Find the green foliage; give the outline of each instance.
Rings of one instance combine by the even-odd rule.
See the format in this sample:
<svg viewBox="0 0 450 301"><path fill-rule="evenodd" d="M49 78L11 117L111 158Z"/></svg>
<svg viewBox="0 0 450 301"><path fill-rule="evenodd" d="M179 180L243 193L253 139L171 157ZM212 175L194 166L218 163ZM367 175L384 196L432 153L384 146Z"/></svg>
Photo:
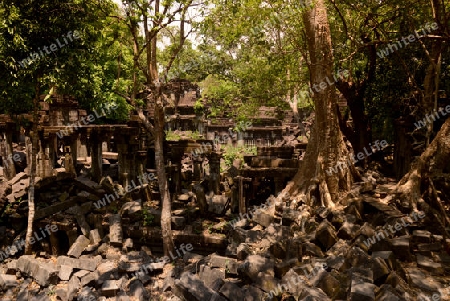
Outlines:
<svg viewBox="0 0 450 301"><path fill-rule="evenodd" d="M167 141L179 141L181 138L182 137L178 134L174 132L170 129L169 130L165 132L165 137Z"/></svg>
<svg viewBox="0 0 450 301"><path fill-rule="evenodd" d="M149 210L145 207L144 206L142 210L143 224L144 226L148 226L152 225L155 219L155 216L149 212Z"/></svg>
<svg viewBox="0 0 450 301"><path fill-rule="evenodd" d="M202 135L197 131L189 131L186 133L189 138L194 140L201 139L202 137Z"/></svg>
<svg viewBox="0 0 450 301"><path fill-rule="evenodd" d="M201 90L204 103L208 105L210 110L208 116L209 117L226 117L222 114L228 110L235 111L238 109L241 104L238 100L240 99L240 94L239 87L234 83L230 81L218 78L217 76L209 75L204 81L199 84Z"/></svg>
<svg viewBox="0 0 450 301"><path fill-rule="evenodd" d="M223 161L225 165L226 166L221 166L222 171L226 169L231 167L235 159L239 159L243 160L244 155L255 155L257 154L257 150L256 146L251 147L241 146L225 145L223 148Z"/></svg>

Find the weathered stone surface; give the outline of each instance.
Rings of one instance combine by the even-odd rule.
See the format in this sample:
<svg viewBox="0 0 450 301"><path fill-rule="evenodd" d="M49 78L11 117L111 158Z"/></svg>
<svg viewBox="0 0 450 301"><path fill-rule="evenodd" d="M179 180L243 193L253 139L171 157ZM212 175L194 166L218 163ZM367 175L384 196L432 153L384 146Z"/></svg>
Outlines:
<svg viewBox="0 0 450 301"><path fill-rule="evenodd" d="M199 277L204 283L207 287L213 290L217 289L213 287L215 283L218 279L223 280L225 279L225 270L213 269L205 265L202 265L198 274Z"/></svg>
<svg viewBox="0 0 450 301"><path fill-rule="evenodd" d="M80 281L78 277L72 276L68 284L67 291L67 296L69 301L73 300L76 295L78 291L81 287L81 285Z"/></svg>
<svg viewBox="0 0 450 301"><path fill-rule="evenodd" d="M187 263L187 262L191 263L196 262L204 258L204 256L202 255L197 254L190 252L186 252L183 256L183 261Z"/></svg>
<svg viewBox="0 0 450 301"><path fill-rule="evenodd" d="M442 275L444 272L443 268L441 263L434 262L431 258L418 254L416 255L417 261L417 266L426 270L430 272L435 275Z"/></svg>
<svg viewBox="0 0 450 301"><path fill-rule="evenodd" d="M273 214L270 213L265 210L257 210L254 214L252 220L264 227L268 227L274 220Z"/></svg>
<svg viewBox="0 0 450 301"><path fill-rule="evenodd" d="M44 262L39 261L32 256L28 255L24 255L19 258L17 263L17 267L21 272L30 276L34 278L39 285L43 286L47 286L51 284L56 284L58 280L58 271L54 265L50 263Z"/></svg>
<svg viewBox="0 0 450 301"><path fill-rule="evenodd" d="M333 226L326 220L324 220L319 226L317 230L316 229L316 234L315 238L318 243L326 250L327 250L333 246L338 240L336 233Z"/></svg>
<svg viewBox="0 0 450 301"><path fill-rule="evenodd" d="M245 260L246 257L250 254L251 254L250 248L248 244L242 243L237 247L237 259L241 260Z"/></svg>
<svg viewBox="0 0 450 301"><path fill-rule="evenodd" d="M286 257L286 249L285 245L280 242L275 242L274 244L270 245L269 251L275 258L280 259L285 259Z"/></svg>
<svg viewBox="0 0 450 301"><path fill-rule="evenodd" d="M412 240L412 244L415 245L419 244L420 243L431 243L432 236L431 232L424 230L415 230L413 231Z"/></svg>
<svg viewBox="0 0 450 301"><path fill-rule="evenodd" d="M184 273L179 280L175 280L174 290L174 294L183 299L190 301L214 300L219 301L226 301L226 299L222 297L216 292L206 287L204 283L200 280L198 276L190 273Z"/></svg>
<svg viewBox="0 0 450 301"><path fill-rule="evenodd" d="M344 239L351 239L355 238L360 228L360 226L356 224L350 223L346 221L343 224L339 230L337 234L338 237Z"/></svg>
<svg viewBox="0 0 450 301"><path fill-rule="evenodd" d="M274 276L274 265L275 265L273 260L263 257L259 255L249 255L245 261L239 268L238 270L242 271L245 274L254 281L257 281L258 275L260 271L263 271Z"/></svg>
<svg viewBox="0 0 450 301"><path fill-rule="evenodd" d="M5 290L14 287L16 287L18 284L17 280L15 275L12 275L0 274L0 291L1 289Z"/></svg>
<svg viewBox="0 0 450 301"><path fill-rule="evenodd" d="M228 199L225 195L214 195L212 198L208 197L207 198L208 206L208 210L211 212L218 214L222 214L223 211Z"/></svg>
<svg viewBox="0 0 450 301"><path fill-rule="evenodd" d="M353 280L351 284L351 287L350 296L349 300L354 301L373 301L375 300L375 296L374 292L376 288L376 285L370 283Z"/></svg>
<svg viewBox="0 0 450 301"><path fill-rule="evenodd" d="M71 266L65 265L61 265L59 269L59 278L64 281L68 281L69 280L71 275L73 271L73 268Z"/></svg>
<svg viewBox="0 0 450 301"><path fill-rule="evenodd" d="M212 253L210 261L211 267L217 267L225 269L228 273L233 274L237 274L238 264L236 259L226 257L217 255Z"/></svg>
<svg viewBox="0 0 450 301"><path fill-rule="evenodd" d="M138 301L144 301L149 300L148 292L147 291L143 285L141 281L135 280L137 281L133 281L130 285L130 296L135 298Z"/></svg>
<svg viewBox="0 0 450 301"><path fill-rule="evenodd" d="M182 230L185 228L186 224L186 218L182 216L172 216L171 219L172 225L172 229L177 230Z"/></svg>
<svg viewBox="0 0 450 301"><path fill-rule="evenodd" d="M122 246L123 240L123 234L120 214L114 214L109 217L110 231L110 244L113 246Z"/></svg>
<svg viewBox="0 0 450 301"><path fill-rule="evenodd" d="M373 278L376 284L381 284L389 274L390 272L389 268L386 263L382 258L378 257L372 259L372 264Z"/></svg>
<svg viewBox="0 0 450 301"><path fill-rule="evenodd" d="M110 279L111 279L112 275L115 279L118 279L114 277L114 275L117 271L117 267L115 263L115 262L110 261L106 261L99 264L96 271L99 273L99 277L97 281L98 284L101 284L106 281Z"/></svg>
<svg viewBox="0 0 450 301"><path fill-rule="evenodd" d="M96 268L98 263L99 263L98 259L79 259L71 258L64 256L59 256L57 259L57 264L58 266L65 265L73 267L71 268L86 270L91 271L95 271Z"/></svg>
<svg viewBox="0 0 450 301"><path fill-rule="evenodd" d="M244 286L242 289L243 293L245 297L244 301L257 301L264 300L265 297L266 299L266 293L264 292L260 289L254 286L250 285L248 286Z"/></svg>
<svg viewBox="0 0 450 301"><path fill-rule="evenodd" d="M25 172L21 172L19 173L14 177L10 180L8 182L7 180L7 184L12 186L13 185L17 183L21 180L28 178L28 176Z"/></svg>
<svg viewBox="0 0 450 301"><path fill-rule="evenodd" d="M292 259L284 261L282 261L276 264L274 268L275 275L276 277L281 279L292 267L298 266L301 264L298 260L297 258L292 258Z"/></svg>
<svg viewBox="0 0 450 301"><path fill-rule="evenodd" d="M77 298L77 301L93 301L97 300L97 296L93 293L90 287L83 287L79 294Z"/></svg>
<svg viewBox="0 0 450 301"><path fill-rule="evenodd" d="M329 297L333 300L335 300L337 295L340 293L341 287L339 280L338 280L333 276L329 273L324 271L321 275L318 282L316 286L322 290Z"/></svg>
<svg viewBox="0 0 450 301"><path fill-rule="evenodd" d="M394 238L390 240L390 244L392 245L392 250L396 256L396 257L401 259L407 261L411 260L412 257L410 251L410 237L407 235L396 238Z"/></svg>
<svg viewBox="0 0 450 301"><path fill-rule="evenodd" d="M99 230L97 229L92 229L89 234L90 244L100 244L102 240L101 235L100 237Z"/></svg>
<svg viewBox="0 0 450 301"><path fill-rule="evenodd" d="M84 236L89 236L89 232L91 231L89 224L87 223L84 215L82 214L78 214L76 217L78 225L79 225Z"/></svg>
<svg viewBox="0 0 450 301"><path fill-rule="evenodd" d="M90 242L90 240L83 235L80 235L76 240L75 242L70 248L67 254L69 256L76 257L74 258L78 258L82 255L81 254L89 244Z"/></svg>
<svg viewBox="0 0 450 301"><path fill-rule="evenodd" d="M307 301L326 301L331 300L327 295L320 290L316 288L311 288L305 287L302 292L298 300Z"/></svg>
<svg viewBox="0 0 450 301"><path fill-rule="evenodd" d="M409 268L411 269L406 269L406 276L409 284L420 289L429 293L432 293L438 291L438 290L441 286L439 283L433 280L428 277L422 272L419 270L415 268Z"/></svg>
<svg viewBox="0 0 450 301"><path fill-rule="evenodd" d="M83 287L87 285L91 285L97 282L99 278L99 273L96 271L88 274L81 278L81 286Z"/></svg>
<svg viewBox="0 0 450 301"><path fill-rule="evenodd" d="M119 290L118 280L107 280L105 281L104 281L102 286L101 289L101 295L104 296L108 297L112 297L116 296Z"/></svg>
<svg viewBox="0 0 450 301"><path fill-rule="evenodd" d="M221 287L219 292L225 296L225 297L231 301L240 301L244 300L244 294L240 287L233 283L229 282L225 282L223 286Z"/></svg>
<svg viewBox="0 0 450 301"><path fill-rule="evenodd" d="M36 210L35 217L36 220L39 219L49 216L55 213L59 212L76 205L77 203L77 197L70 197L70 198L63 202L52 205L49 206L39 210Z"/></svg>
<svg viewBox="0 0 450 301"><path fill-rule="evenodd" d="M122 217L126 218L130 218L130 221L133 222L137 221L141 219L142 207L142 206L141 202L137 201L133 201L131 202L127 202L123 204L121 209L119 212Z"/></svg>
<svg viewBox="0 0 450 301"><path fill-rule="evenodd" d="M373 259L378 258L380 258L384 260L388 267L392 270L394 270L396 266L395 257L392 251L378 251L372 253L372 257Z"/></svg>

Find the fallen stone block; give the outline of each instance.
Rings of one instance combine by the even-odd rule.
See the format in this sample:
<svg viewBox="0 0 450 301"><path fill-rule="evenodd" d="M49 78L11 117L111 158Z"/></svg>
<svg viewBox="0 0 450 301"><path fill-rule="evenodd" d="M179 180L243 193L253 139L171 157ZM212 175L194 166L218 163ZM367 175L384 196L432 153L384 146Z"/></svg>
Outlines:
<svg viewBox="0 0 450 301"><path fill-rule="evenodd" d="M317 230L316 231L315 240L326 250L327 250L333 246L338 240L335 229L334 228L331 223L330 223L326 220L324 220L319 226Z"/></svg>
<svg viewBox="0 0 450 301"><path fill-rule="evenodd" d="M266 211L261 210L257 210L254 214L252 218L253 220L254 221L264 227L268 227L272 222L273 224L274 219L273 215Z"/></svg>
<svg viewBox="0 0 450 301"><path fill-rule="evenodd" d="M91 272L83 277L82 276L80 283L81 281L81 286L84 287L87 285L92 285L98 281L99 277L99 274L96 270L95 272Z"/></svg>
<svg viewBox="0 0 450 301"><path fill-rule="evenodd" d="M225 270L222 270L211 268L205 265L201 265L199 270L200 270L198 274L199 277L204 283L207 287L215 291L219 290L213 286L215 285L217 280L222 280L222 284L225 277Z"/></svg>
<svg viewBox="0 0 450 301"><path fill-rule="evenodd" d="M361 282L354 280L353 280L351 284L350 298L348 299L351 301L374 301L375 299L375 294L374 292L377 287L373 284L365 282Z"/></svg>
<svg viewBox="0 0 450 301"><path fill-rule="evenodd" d="M108 297L112 297L116 296L119 290L118 281L116 280L106 280L105 282L104 280L101 290L101 295L104 296Z"/></svg>
<svg viewBox="0 0 450 301"><path fill-rule="evenodd" d="M392 246L392 250L396 256L396 257L406 261L410 261L412 257L410 251L410 237L409 235L405 235L397 238L394 238L389 241Z"/></svg>
<svg viewBox="0 0 450 301"><path fill-rule="evenodd" d="M223 286L220 288L219 292L231 301L240 301L244 300L244 295L240 287L239 287L235 284L231 282L225 282Z"/></svg>
<svg viewBox="0 0 450 301"><path fill-rule="evenodd" d="M263 257L259 255L249 255L243 264L238 267L238 272L242 272L255 282L257 280L259 272L263 271L274 276L274 265L275 267L274 261L268 258Z"/></svg>
<svg viewBox="0 0 450 301"><path fill-rule="evenodd" d="M89 235L90 243L93 244L100 244L102 240L101 235L100 237L99 231L98 229L94 229L90 231Z"/></svg>
<svg viewBox="0 0 450 301"><path fill-rule="evenodd" d="M417 266L426 270L430 272L435 275L442 275L444 272L444 270L441 263L434 262L431 258L418 254L416 255L417 261Z"/></svg>
<svg viewBox="0 0 450 301"><path fill-rule="evenodd" d="M120 214L114 214L109 217L110 233L110 244L113 246L121 247L123 242L123 234Z"/></svg>
<svg viewBox="0 0 450 301"><path fill-rule="evenodd" d="M90 240L83 235L80 235L72 245L69 250L67 254L68 256L72 256L76 258L78 258L82 255L81 254L89 244L90 242Z"/></svg>
<svg viewBox="0 0 450 301"><path fill-rule="evenodd" d="M28 178L28 176L25 172L21 172L19 173L14 177L10 180L8 182L7 180L7 184L12 186L13 185L17 183L21 180Z"/></svg>
<svg viewBox="0 0 450 301"><path fill-rule="evenodd" d="M331 301L331 300L325 293L320 290L316 288L311 288L305 287L302 291L302 292L298 300L305 301Z"/></svg>
<svg viewBox="0 0 450 301"><path fill-rule="evenodd" d="M56 284L58 280L58 271L53 264L39 261L33 257L29 255L24 255L19 258L17 263L17 267L21 272L34 278L39 285L43 286L47 286L51 284Z"/></svg>
<svg viewBox="0 0 450 301"><path fill-rule="evenodd" d="M175 284L173 290L174 294L180 298L191 301L215 300L216 301L226 301L226 299L221 296L216 292L205 286L205 284L200 280L198 276L190 273L183 273L179 280L175 280Z"/></svg>
<svg viewBox="0 0 450 301"><path fill-rule="evenodd" d="M75 269L78 269L91 271L95 271L96 268L99 262L98 259L84 259L80 258L80 259L71 258L64 256L59 256L57 259L57 266L65 265L70 266Z"/></svg>
<svg viewBox="0 0 450 301"><path fill-rule="evenodd" d="M78 301L93 301L97 300L97 296L93 293L90 287L83 287L83 288L78 295L77 300Z"/></svg>
<svg viewBox="0 0 450 301"><path fill-rule="evenodd" d="M236 259L217 255L212 253L210 261L211 267L217 267L222 268L227 271L227 273L233 274L237 275L238 263Z"/></svg>
<svg viewBox="0 0 450 301"><path fill-rule="evenodd" d="M0 289L6 290L10 288L16 287L18 284L17 280L15 275L12 275L0 274Z"/></svg>
<svg viewBox="0 0 450 301"><path fill-rule="evenodd" d="M76 295L81 286L80 279L79 281L78 277L72 276L68 284L67 291L67 297L69 301L72 301Z"/></svg>
<svg viewBox="0 0 450 301"><path fill-rule="evenodd" d="M71 275L73 271L73 268L71 266L65 265L61 265L59 273L59 278L64 281L68 281L69 280Z"/></svg>
<svg viewBox="0 0 450 301"><path fill-rule="evenodd" d="M248 255L252 253L251 252L249 245L244 243L241 243L237 248L237 258L240 260L245 260Z"/></svg>
<svg viewBox="0 0 450 301"><path fill-rule="evenodd" d="M147 291L141 281L137 280L135 281L133 281L130 285L130 296L135 298L136 300L141 301L149 300L149 296Z"/></svg>

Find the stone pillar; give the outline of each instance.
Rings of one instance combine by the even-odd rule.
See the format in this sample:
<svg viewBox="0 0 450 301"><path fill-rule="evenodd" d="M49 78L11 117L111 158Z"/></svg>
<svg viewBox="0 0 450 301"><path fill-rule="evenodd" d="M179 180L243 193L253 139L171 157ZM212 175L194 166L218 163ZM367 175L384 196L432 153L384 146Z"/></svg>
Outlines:
<svg viewBox="0 0 450 301"><path fill-rule="evenodd" d="M199 205L200 212L205 215L208 209L208 206L205 195L204 189L200 183L197 183L193 185L193 191L196 195L197 204Z"/></svg>
<svg viewBox="0 0 450 301"><path fill-rule="evenodd" d="M58 236L57 233L59 232L51 232L50 235L51 254L52 255L56 255L56 256L60 255L60 249Z"/></svg>
<svg viewBox="0 0 450 301"><path fill-rule="evenodd" d="M71 154L74 169L75 177L76 175L76 171L78 154L77 149L77 142L79 137L79 133L78 132L74 132L70 137L70 156Z"/></svg>
<svg viewBox="0 0 450 301"><path fill-rule="evenodd" d="M281 192L284 187L283 186L283 182L284 182L282 177L276 177L274 178L275 188L275 193L276 195Z"/></svg>
<svg viewBox="0 0 450 301"><path fill-rule="evenodd" d="M84 134L82 134L77 141L77 151L78 157L85 161L87 160L88 154L87 144L86 137Z"/></svg>
<svg viewBox="0 0 450 301"><path fill-rule="evenodd" d="M4 151L3 162L4 174L6 178L6 179L10 180L11 179L16 175L16 171L14 163L13 155L12 140L12 130L9 126L8 128L4 134Z"/></svg>
<svg viewBox="0 0 450 301"><path fill-rule="evenodd" d="M41 178L45 178L45 160L44 143L45 143L41 137L39 135L38 142L38 148L36 172L36 176Z"/></svg>
<svg viewBox="0 0 450 301"><path fill-rule="evenodd" d="M56 135L52 134L50 134L48 139L49 149L48 155L49 157L49 163L53 170L54 166L55 167L57 160L57 149L58 145L57 144L57 140Z"/></svg>
<svg viewBox="0 0 450 301"><path fill-rule="evenodd" d="M121 144L119 146L118 144L119 162L119 182L120 182L124 183L122 184L124 188L126 187L128 182L129 182L130 170L129 166L128 157L129 154L127 150L127 145Z"/></svg>
<svg viewBox="0 0 450 301"><path fill-rule="evenodd" d="M92 133L91 136L90 147L91 145L91 171L93 179L97 182L101 182L100 181L102 177L102 141L100 135L97 133Z"/></svg>
<svg viewBox="0 0 450 301"><path fill-rule="evenodd" d="M102 152L109 152L109 147L107 142L105 141L103 141L101 145L102 149Z"/></svg>
<svg viewBox="0 0 450 301"><path fill-rule="evenodd" d="M238 211L239 207L239 191L234 185L231 189L232 193L231 194L232 201L231 199L231 210L233 213Z"/></svg>
<svg viewBox="0 0 450 301"><path fill-rule="evenodd" d="M50 145L49 136L46 136L43 141L44 145L44 158L43 162L44 166L44 177L48 177L52 176L53 172L54 165L50 158Z"/></svg>
<svg viewBox="0 0 450 301"><path fill-rule="evenodd" d="M247 210L246 204L244 196L243 177L241 176L237 176L236 178L238 182L238 192L239 208L239 212L240 214L244 214L248 211Z"/></svg>
<svg viewBox="0 0 450 301"><path fill-rule="evenodd" d="M32 155L32 142L31 138L29 134L28 133L25 137L25 145L26 149L25 150L26 154L27 166L24 171L28 176L30 176L31 170L31 165L36 163L34 161L33 163L31 159Z"/></svg>
<svg viewBox="0 0 450 301"><path fill-rule="evenodd" d="M221 194L220 193L220 154L214 153L214 152L210 154L209 159L210 170L211 188L215 195Z"/></svg>
<svg viewBox="0 0 450 301"><path fill-rule="evenodd" d="M193 180L196 181L200 181L201 179L201 171L203 159L199 158L193 158Z"/></svg>
<svg viewBox="0 0 450 301"><path fill-rule="evenodd" d="M147 152L145 151L138 151L137 158L137 171L136 169L137 175L138 177L143 178L143 177L146 172L146 167L147 161L146 163L147 157Z"/></svg>
<svg viewBox="0 0 450 301"><path fill-rule="evenodd" d="M244 132L238 131L237 134L237 145L240 146L244 146L245 144L244 136Z"/></svg>

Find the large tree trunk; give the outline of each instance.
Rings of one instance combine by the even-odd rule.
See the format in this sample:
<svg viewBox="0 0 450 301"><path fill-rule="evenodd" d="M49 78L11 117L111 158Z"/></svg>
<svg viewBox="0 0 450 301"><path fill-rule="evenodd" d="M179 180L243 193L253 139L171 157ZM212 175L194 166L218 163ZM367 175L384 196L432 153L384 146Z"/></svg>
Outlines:
<svg viewBox="0 0 450 301"><path fill-rule="evenodd" d="M399 204L402 208L409 207L406 209L417 211L419 205L431 219L437 221L436 225L448 238L448 234L445 229L445 225L449 225L450 221L446 214L443 206L435 188L431 178L432 170L439 172L450 173L450 161L447 159L450 158L450 119L449 117L439 131L434 139L418 159L413 163L409 172L398 182L395 192L398 198Z"/></svg>
<svg viewBox="0 0 450 301"><path fill-rule="evenodd" d="M366 88L365 82L361 85L350 82L336 83L337 87L347 100L347 104L350 110L353 121L353 126L351 129L347 127L345 118L341 122L341 129L350 141L353 147L355 153L364 152L364 147L368 147L371 140L371 132L369 124L369 120L365 112L364 95Z"/></svg>
<svg viewBox="0 0 450 301"><path fill-rule="evenodd" d="M160 90L158 89L157 99L155 109L155 132L154 130L155 138L155 159L158 179L159 189L161 197L162 210L161 215L161 225L164 255L169 257L169 252L174 252L174 245L171 228L171 202L166 173L165 168L164 151L163 147L164 139L164 113L162 103L162 96Z"/></svg>
<svg viewBox="0 0 450 301"><path fill-rule="evenodd" d="M36 159L38 151L38 113L40 93L40 89L39 76L36 81L35 92L35 97L33 100L33 119L31 136L32 138L32 149L30 165L30 178L28 192L28 221L25 242L25 254L29 256L32 252L31 240L33 233L33 226L35 211L35 188L36 166Z"/></svg>
<svg viewBox="0 0 450 301"><path fill-rule="evenodd" d="M433 110L437 110L438 88L440 70L442 50L442 41L439 40L434 42L432 46L431 52L429 57L430 63L427 69L426 74L424 81L424 96L421 103L421 113L433 115ZM430 142L431 137L433 130L433 122L428 122L426 125L425 141L425 145L428 146ZM421 119L424 117L420 116L419 118ZM434 122L434 116L433 119Z"/></svg>
<svg viewBox="0 0 450 301"><path fill-rule="evenodd" d="M316 116L311 135L303 161L298 172L293 181L289 183L285 190L291 195L298 195L302 198L306 198L306 203L312 205L313 196L319 200L322 206L333 207L338 200L341 191L349 191L353 180L352 172L354 168L353 163L346 164L336 172L329 172L330 168L336 168L339 161L347 162L349 153L338 125L336 92L334 84L328 83L334 80L332 73L333 62L330 31L327 16L326 7L323 0L314 1L314 9L305 12L303 16L305 25L310 61L311 86L326 83L326 87L319 92L314 91L313 99L315 104L315 112Z"/></svg>

